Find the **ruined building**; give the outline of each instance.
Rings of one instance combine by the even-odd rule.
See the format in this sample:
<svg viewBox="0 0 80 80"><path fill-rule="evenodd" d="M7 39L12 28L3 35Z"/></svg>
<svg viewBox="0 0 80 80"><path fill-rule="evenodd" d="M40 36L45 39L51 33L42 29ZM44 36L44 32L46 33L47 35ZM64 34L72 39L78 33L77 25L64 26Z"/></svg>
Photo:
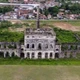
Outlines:
<svg viewBox="0 0 80 80"><path fill-rule="evenodd" d="M76 54L79 53L80 53L80 43L61 43L63 44L56 43L56 34L52 28L48 27L42 27L44 28L39 27L39 13L37 15L37 27L35 28L27 28L24 33L24 44L22 45L21 43L13 42L0 42L0 58L1 56L4 57L13 57L15 56L23 58L36 59L49 59L62 58L66 58L64 57L68 58L73 57L77 57ZM39 7L38 10L39 11Z"/></svg>

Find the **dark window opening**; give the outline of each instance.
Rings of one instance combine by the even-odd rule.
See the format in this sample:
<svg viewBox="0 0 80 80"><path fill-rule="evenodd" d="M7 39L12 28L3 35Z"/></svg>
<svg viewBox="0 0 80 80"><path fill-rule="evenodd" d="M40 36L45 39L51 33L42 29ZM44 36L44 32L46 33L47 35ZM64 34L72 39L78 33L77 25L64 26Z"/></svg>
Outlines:
<svg viewBox="0 0 80 80"><path fill-rule="evenodd" d="M32 48L34 48L34 44L32 44Z"/></svg>
<svg viewBox="0 0 80 80"><path fill-rule="evenodd" d="M20 56L22 58L24 58L24 53L21 53Z"/></svg>
<svg viewBox="0 0 80 80"><path fill-rule="evenodd" d="M7 52L6 55L6 57L9 57L9 52Z"/></svg>
<svg viewBox="0 0 80 80"><path fill-rule="evenodd" d="M40 51L38 54L38 59L41 59L42 53Z"/></svg>
<svg viewBox="0 0 80 80"><path fill-rule="evenodd" d="M27 58L30 58L30 53L27 53Z"/></svg>
<svg viewBox="0 0 80 80"><path fill-rule="evenodd" d="M32 53L32 60L34 57L34 53Z"/></svg>
<svg viewBox="0 0 80 80"><path fill-rule="evenodd" d="M56 49L56 51L59 51L59 49Z"/></svg>
<svg viewBox="0 0 80 80"><path fill-rule="evenodd" d="M39 51L40 50L42 49L41 44L38 45L38 46Z"/></svg>
<svg viewBox="0 0 80 80"><path fill-rule="evenodd" d="M47 60L48 56L48 53L45 53L45 57Z"/></svg>
<svg viewBox="0 0 80 80"><path fill-rule="evenodd" d="M55 53L55 58L59 58L59 53Z"/></svg>
<svg viewBox="0 0 80 80"><path fill-rule="evenodd" d="M54 57L53 56L53 53L50 53L50 58Z"/></svg>
<svg viewBox="0 0 80 80"><path fill-rule="evenodd" d="M4 57L4 53L2 52L0 52L0 57Z"/></svg>
<svg viewBox="0 0 80 80"><path fill-rule="evenodd" d="M29 44L27 44L27 48L29 48Z"/></svg>
<svg viewBox="0 0 80 80"><path fill-rule="evenodd" d="M14 51L12 54L12 57L16 56L15 55Z"/></svg>

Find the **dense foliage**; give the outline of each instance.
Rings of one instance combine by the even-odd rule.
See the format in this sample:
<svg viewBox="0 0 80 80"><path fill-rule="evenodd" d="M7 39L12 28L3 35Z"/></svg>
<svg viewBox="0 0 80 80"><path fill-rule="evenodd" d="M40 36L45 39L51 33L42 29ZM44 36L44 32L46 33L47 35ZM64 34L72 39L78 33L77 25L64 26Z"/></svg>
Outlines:
<svg viewBox="0 0 80 80"><path fill-rule="evenodd" d="M65 30L54 28L55 33L56 31L57 40L62 43L67 42L77 42L76 38L75 37L73 32Z"/></svg>
<svg viewBox="0 0 80 80"><path fill-rule="evenodd" d="M6 31L4 32L0 31L0 41L4 42L2 41L12 42L16 42L23 41L23 33L17 32L12 32Z"/></svg>
<svg viewBox="0 0 80 80"><path fill-rule="evenodd" d="M0 7L0 13L5 14L7 12L13 11L13 8L10 6L3 6L5 7Z"/></svg>
<svg viewBox="0 0 80 80"><path fill-rule="evenodd" d="M57 6L53 7L49 7L47 10L47 8L43 8L45 9L43 10L45 15L48 16L46 15L51 14L53 16L57 16L57 15L59 11L59 7Z"/></svg>
<svg viewBox="0 0 80 80"><path fill-rule="evenodd" d="M0 0L0 2L8 2L8 0Z"/></svg>
<svg viewBox="0 0 80 80"><path fill-rule="evenodd" d="M7 28L12 26L12 23L8 21L2 21L1 20L0 25L1 30L3 28Z"/></svg>

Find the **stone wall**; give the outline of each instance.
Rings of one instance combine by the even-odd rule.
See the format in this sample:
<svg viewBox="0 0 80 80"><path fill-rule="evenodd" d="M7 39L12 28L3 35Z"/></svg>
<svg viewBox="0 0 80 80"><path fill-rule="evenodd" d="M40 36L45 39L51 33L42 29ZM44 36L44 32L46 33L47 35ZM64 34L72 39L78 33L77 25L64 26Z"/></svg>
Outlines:
<svg viewBox="0 0 80 80"><path fill-rule="evenodd" d="M61 58L71 58L72 57L77 58L77 54L80 54L80 43L62 43L61 46Z"/></svg>
<svg viewBox="0 0 80 80"><path fill-rule="evenodd" d="M18 56L19 58L20 54L20 49L21 51L20 47L20 43L14 42L0 42L0 57L9 57Z"/></svg>

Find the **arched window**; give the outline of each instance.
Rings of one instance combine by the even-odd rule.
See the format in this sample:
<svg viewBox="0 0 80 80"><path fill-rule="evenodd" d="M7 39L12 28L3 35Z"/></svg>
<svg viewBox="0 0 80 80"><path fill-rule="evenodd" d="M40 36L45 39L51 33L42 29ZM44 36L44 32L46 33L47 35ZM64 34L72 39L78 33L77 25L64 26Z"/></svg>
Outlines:
<svg viewBox="0 0 80 80"><path fill-rule="evenodd" d="M14 51L12 54L12 57L16 56L15 55Z"/></svg>
<svg viewBox="0 0 80 80"><path fill-rule="evenodd" d="M34 53L32 53L32 59L34 59Z"/></svg>
<svg viewBox="0 0 80 80"><path fill-rule="evenodd" d="M0 57L4 57L4 52L0 52Z"/></svg>
<svg viewBox="0 0 80 80"><path fill-rule="evenodd" d="M59 58L59 53L55 53L55 58Z"/></svg>
<svg viewBox="0 0 80 80"><path fill-rule="evenodd" d="M42 53L40 51L38 54L38 59L41 59L42 57Z"/></svg>
<svg viewBox="0 0 80 80"><path fill-rule="evenodd" d="M47 60L48 56L48 53L45 53L45 57Z"/></svg>
<svg viewBox="0 0 80 80"><path fill-rule="evenodd" d="M56 49L56 51L59 51L59 49Z"/></svg>
<svg viewBox="0 0 80 80"><path fill-rule="evenodd" d="M50 58L54 57L53 56L53 53L50 53Z"/></svg>
<svg viewBox="0 0 80 80"><path fill-rule="evenodd" d="M6 57L9 57L9 52L7 52L6 55Z"/></svg>
<svg viewBox="0 0 80 80"><path fill-rule="evenodd" d="M28 51L27 56L27 58L30 58L30 53Z"/></svg>
<svg viewBox="0 0 80 80"><path fill-rule="evenodd" d="M27 44L27 48L29 48L29 44Z"/></svg>
<svg viewBox="0 0 80 80"><path fill-rule="evenodd" d="M34 48L34 44L32 44L32 48Z"/></svg>
<svg viewBox="0 0 80 80"><path fill-rule="evenodd" d="M42 48L41 44L39 44L38 47L39 50L43 49Z"/></svg>
<svg viewBox="0 0 80 80"><path fill-rule="evenodd" d="M22 58L24 58L24 53L21 53L20 56Z"/></svg>

